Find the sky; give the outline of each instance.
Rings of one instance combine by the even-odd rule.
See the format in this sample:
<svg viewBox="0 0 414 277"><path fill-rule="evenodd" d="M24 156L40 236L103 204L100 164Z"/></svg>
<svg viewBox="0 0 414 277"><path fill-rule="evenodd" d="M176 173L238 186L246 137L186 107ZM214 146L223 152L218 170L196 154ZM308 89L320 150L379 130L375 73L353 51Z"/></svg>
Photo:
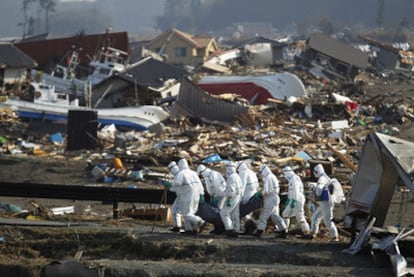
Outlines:
<svg viewBox="0 0 414 277"><path fill-rule="evenodd" d="M30 16L37 20L31 25L34 34L40 34L49 31L50 37L63 36L73 36L81 33L88 34L103 33L108 27L117 32L127 31L130 36L147 36L174 27L189 33L218 33L241 22L246 23L264 22L280 29L289 27L299 29L305 34L309 26L331 23L335 25L373 28L377 27L380 0L252 0L82 0L58 0L54 11L49 13L49 25L45 23L45 13L38 7L39 0L34 0L28 10L26 20L22 8L23 0L0 0L0 37L21 37L24 32L28 34L29 28L22 28ZM414 26L412 16L414 12L414 0L382 0L384 4L383 13L383 23L397 30L399 26L406 25Z"/></svg>
<svg viewBox="0 0 414 277"><path fill-rule="evenodd" d="M88 33L99 33L104 32L107 27L111 27L115 31L127 31L133 33L144 33L154 29L156 25L156 19L163 14L165 0L79 0L60 0L57 4L55 11L50 14L50 32L53 36L53 31L62 30L68 35L74 35L82 29ZM22 7L23 0L0 0L0 37L15 37L22 36L23 32L24 13ZM30 6L30 15L34 17L40 17L44 21L44 15L39 16L37 1ZM45 32L44 22L38 29ZM62 21L62 24L54 24L57 21ZM72 29L67 28L72 26Z"/></svg>

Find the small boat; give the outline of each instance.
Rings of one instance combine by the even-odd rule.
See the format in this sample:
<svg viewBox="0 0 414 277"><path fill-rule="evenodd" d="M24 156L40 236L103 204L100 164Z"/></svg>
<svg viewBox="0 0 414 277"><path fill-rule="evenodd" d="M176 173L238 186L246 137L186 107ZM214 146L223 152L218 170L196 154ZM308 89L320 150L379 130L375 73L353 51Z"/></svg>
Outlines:
<svg viewBox="0 0 414 277"><path fill-rule="evenodd" d="M106 125L114 124L117 128L125 128L139 130L147 130L151 127L165 120L169 117L169 113L159 106L151 105L146 105L127 107L105 108L91 109L85 106L79 106L78 99L70 100L68 94L55 92L54 86L48 85L41 83L32 82L28 96L24 97L22 96L16 99L10 98L3 98L4 101L0 102L0 107L8 107L15 111L20 118L38 119L57 122L67 123L69 110L90 110L97 111L97 119L99 124Z"/></svg>

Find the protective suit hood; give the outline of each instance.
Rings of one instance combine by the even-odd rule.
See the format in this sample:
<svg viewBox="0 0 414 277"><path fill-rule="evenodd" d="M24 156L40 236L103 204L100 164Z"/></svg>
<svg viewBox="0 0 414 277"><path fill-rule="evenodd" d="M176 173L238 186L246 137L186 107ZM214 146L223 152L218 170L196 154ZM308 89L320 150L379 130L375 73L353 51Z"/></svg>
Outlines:
<svg viewBox="0 0 414 277"><path fill-rule="evenodd" d="M171 161L168 165L168 168L170 172L172 175L176 175L179 171L179 168L175 161Z"/></svg>
<svg viewBox="0 0 414 277"><path fill-rule="evenodd" d="M325 171L323 166L321 165L323 164L318 164L314 167L313 172L316 178L318 178L324 174L325 174Z"/></svg>
<svg viewBox="0 0 414 277"><path fill-rule="evenodd" d="M226 166L226 171L227 175L229 175L233 173L236 173L236 167L234 162L230 161L231 162L227 162L225 168Z"/></svg>
<svg viewBox="0 0 414 277"><path fill-rule="evenodd" d="M289 166L285 166L287 167L284 167L282 171L283 171L283 174L286 179L289 180L294 176L294 172L292 168Z"/></svg>
<svg viewBox="0 0 414 277"><path fill-rule="evenodd" d="M212 170L210 168L206 168L201 174L202 174L202 176L206 178L207 177L211 174Z"/></svg>
<svg viewBox="0 0 414 277"><path fill-rule="evenodd" d="M169 171L172 167L177 166L177 163L175 161L171 161L168 165L168 167Z"/></svg>
<svg viewBox="0 0 414 277"><path fill-rule="evenodd" d="M207 169L204 165L200 164L197 168L197 174L199 175L203 174L206 169Z"/></svg>
<svg viewBox="0 0 414 277"><path fill-rule="evenodd" d="M189 166L187 160L183 158L184 159L180 159L178 163L179 169L181 170L185 169L189 169Z"/></svg>
<svg viewBox="0 0 414 277"><path fill-rule="evenodd" d="M241 172L247 170L245 169L249 169L248 168L247 164L243 161L240 161L237 166L237 168L236 168L238 172Z"/></svg>
<svg viewBox="0 0 414 277"><path fill-rule="evenodd" d="M271 172L269 167L267 165L263 165L259 168L259 172L263 175L261 176L265 177L271 173L269 172Z"/></svg>

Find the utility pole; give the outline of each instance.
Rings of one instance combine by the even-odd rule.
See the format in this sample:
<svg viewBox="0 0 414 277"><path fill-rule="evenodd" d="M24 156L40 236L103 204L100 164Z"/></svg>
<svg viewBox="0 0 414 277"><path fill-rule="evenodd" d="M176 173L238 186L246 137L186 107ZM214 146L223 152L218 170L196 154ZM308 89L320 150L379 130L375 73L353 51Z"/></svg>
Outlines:
<svg viewBox="0 0 414 277"><path fill-rule="evenodd" d="M384 0L377 0L377 17L376 19L377 27L382 28L384 23L384 15L385 5Z"/></svg>

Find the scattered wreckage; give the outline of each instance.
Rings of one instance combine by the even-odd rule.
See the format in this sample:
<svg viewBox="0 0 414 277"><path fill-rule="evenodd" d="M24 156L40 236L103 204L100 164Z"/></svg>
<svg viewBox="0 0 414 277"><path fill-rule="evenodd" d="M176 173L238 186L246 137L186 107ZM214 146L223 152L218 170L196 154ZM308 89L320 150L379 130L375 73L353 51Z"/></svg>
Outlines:
<svg viewBox="0 0 414 277"><path fill-rule="evenodd" d="M206 163L220 170L220 162L224 159L242 160L250 159L254 168L263 163L271 164L273 170L280 175L280 166L291 163L303 178L309 178L309 167L316 162L326 163L332 172L341 182L348 196L345 221L349 230L354 228L355 238L346 252L353 254L358 253L374 233L381 240L373 243L370 250L376 260L378 251L386 251L398 277L413 273L405 258L407 246L412 240L412 230L394 230L390 235L382 229L393 193L397 188L406 194L405 186L413 193L412 176L412 160L414 156L412 143L392 136L400 131L393 124L400 126L413 121L413 108L406 95L399 97L399 91L379 91L365 95L365 91L378 82L377 89L385 82L395 82L383 76L360 71L367 69L368 55L350 46L319 35L313 35L299 58L299 67L288 68L289 72L275 72L266 75L220 76L201 77L198 81L187 78L182 79L177 95L171 106L169 118L158 133L143 132L120 135L115 129L109 136L100 132L98 135L103 151L114 152L133 168L138 165L146 169L121 171L109 168L101 171L93 167L93 175L97 180L108 182L117 178L131 180L138 184L154 182L158 187L160 179L167 178L166 164L180 157L187 157L192 165ZM231 61L240 58L240 50L233 50L211 60L207 67L231 73L229 65ZM267 57L271 48L266 47L264 53L247 46L246 49L260 58ZM202 210L212 223L218 224L217 214L209 210ZM98 161L105 157L100 153L91 156ZM403 80L411 83L411 77L404 76ZM262 85L271 83L271 87ZM344 82L352 80L356 83Z"/></svg>
<svg viewBox="0 0 414 277"><path fill-rule="evenodd" d="M373 133L368 135L358 163L358 169L353 182L345 213L345 227L352 231L354 239L351 245L343 251L354 255L369 243L371 236L375 236L379 241L371 243L371 252L378 260L378 252L382 251L388 255L396 276L404 276L408 274L414 274L414 267L408 268L407 261L404 255L414 256L414 252L409 249L413 249L414 237L409 235L414 232L413 228L408 231L404 229L400 231L395 227L391 233L388 229L382 229L385 221L394 192L398 190L404 194L409 193L414 194L413 175L414 143L409 141L378 133ZM355 232L359 233L355 239ZM405 250L400 252L400 248Z"/></svg>

